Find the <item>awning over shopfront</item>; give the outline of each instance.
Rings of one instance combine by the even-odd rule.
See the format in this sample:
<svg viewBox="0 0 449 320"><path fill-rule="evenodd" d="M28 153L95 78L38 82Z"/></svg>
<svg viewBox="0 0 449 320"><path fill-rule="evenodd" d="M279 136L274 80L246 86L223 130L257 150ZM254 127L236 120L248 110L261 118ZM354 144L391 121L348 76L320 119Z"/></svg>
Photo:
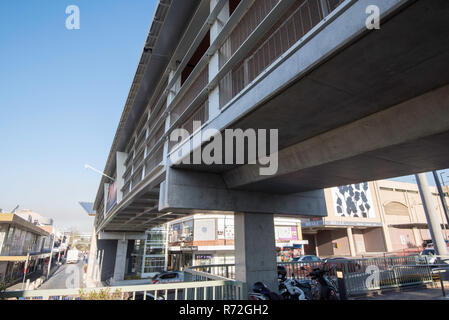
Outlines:
<svg viewBox="0 0 449 320"><path fill-rule="evenodd" d="M312 221L302 222L302 226L303 230L307 230L333 228L341 228L354 227L365 228L382 227L382 223L378 222L372 222L366 221L368 222L350 221L337 221L321 219L320 220Z"/></svg>
<svg viewBox="0 0 449 320"><path fill-rule="evenodd" d="M27 256L0 256L0 262L24 262L27 260ZM43 254L30 254L30 258L37 259L42 259L50 257L50 253L45 253Z"/></svg>

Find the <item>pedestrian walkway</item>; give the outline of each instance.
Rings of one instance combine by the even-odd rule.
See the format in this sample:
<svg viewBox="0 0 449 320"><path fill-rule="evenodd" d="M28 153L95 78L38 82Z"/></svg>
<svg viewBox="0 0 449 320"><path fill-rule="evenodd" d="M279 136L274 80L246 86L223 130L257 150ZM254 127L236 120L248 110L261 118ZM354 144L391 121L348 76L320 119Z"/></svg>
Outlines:
<svg viewBox="0 0 449 320"><path fill-rule="evenodd" d="M31 283L41 277L45 277L46 272L46 268L43 268L42 270L34 272L34 273L27 275L25 282L25 284L22 284L22 281L15 284L9 287L8 287L6 291L19 291L24 289L26 285L27 280L30 280ZM50 271L50 275L52 275L58 270L60 266L56 264L52 266Z"/></svg>
<svg viewBox="0 0 449 320"><path fill-rule="evenodd" d="M448 297L444 298L440 284L436 284L434 285L430 285L426 287L414 288L410 288L398 290L385 291L381 293L373 293L368 296L358 297L353 298L350 300L445 300L445 299L449 300L449 284L445 284L445 288L447 296Z"/></svg>

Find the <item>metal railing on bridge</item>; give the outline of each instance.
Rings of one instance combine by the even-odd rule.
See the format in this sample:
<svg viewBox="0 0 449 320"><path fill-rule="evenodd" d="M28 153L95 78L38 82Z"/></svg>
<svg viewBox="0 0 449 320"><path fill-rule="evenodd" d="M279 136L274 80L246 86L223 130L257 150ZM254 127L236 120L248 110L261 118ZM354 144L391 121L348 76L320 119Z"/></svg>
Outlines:
<svg viewBox="0 0 449 320"><path fill-rule="evenodd" d="M216 265L204 265L191 267L185 270L184 278L185 282L164 284L104 287L100 288L49 290L21 291L6 292L0 293L0 299L51 300L103 300L107 299L128 300L239 300L247 298L247 284L235 280L235 264L218 264ZM334 260L326 265L331 267L331 276L335 276L338 271L343 273L346 292L348 296L363 294L373 290L379 290L430 283L438 280L431 270L448 264L430 264L418 259L418 256L408 256L406 257L392 257ZM288 277L294 277L298 279L304 279L309 278L309 274L313 269L323 267L323 262L283 262L278 264L286 267Z"/></svg>
<svg viewBox="0 0 449 320"><path fill-rule="evenodd" d="M192 272L196 273L207 274L218 277L228 279L235 279L235 265L233 264L212 264L210 265L203 265L190 267L185 270L188 272Z"/></svg>
<svg viewBox="0 0 449 320"><path fill-rule="evenodd" d="M239 300L246 299L246 286L240 282L216 276L203 272L186 270L185 273L185 282L179 283L156 284L148 285L118 286L95 288L71 289L36 290L22 291L9 291L0 293L0 299L37 300Z"/></svg>

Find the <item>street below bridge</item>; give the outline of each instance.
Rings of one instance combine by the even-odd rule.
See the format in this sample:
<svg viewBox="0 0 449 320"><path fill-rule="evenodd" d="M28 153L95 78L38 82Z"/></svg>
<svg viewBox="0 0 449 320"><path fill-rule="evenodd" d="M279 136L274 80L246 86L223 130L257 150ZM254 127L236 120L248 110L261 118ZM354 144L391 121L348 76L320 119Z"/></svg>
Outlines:
<svg viewBox="0 0 449 320"><path fill-rule="evenodd" d="M52 275L52 276L39 287L39 290L56 289L82 288L84 287L83 278L84 271L83 270L83 263L84 262L80 261L76 264L64 264L59 267Z"/></svg>

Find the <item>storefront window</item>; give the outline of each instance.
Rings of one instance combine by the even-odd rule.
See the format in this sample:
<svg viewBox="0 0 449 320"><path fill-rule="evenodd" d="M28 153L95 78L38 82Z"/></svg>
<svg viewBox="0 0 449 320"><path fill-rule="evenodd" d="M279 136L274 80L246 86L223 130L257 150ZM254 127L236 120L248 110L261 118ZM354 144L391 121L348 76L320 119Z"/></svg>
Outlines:
<svg viewBox="0 0 449 320"><path fill-rule="evenodd" d="M234 218L230 216L226 216L217 220L217 239L220 240L225 240L223 239L230 240L234 240Z"/></svg>
<svg viewBox="0 0 449 320"><path fill-rule="evenodd" d="M212 264L213 258L214 257L210 254L197 254L196 253L195 258L196 265L208 265Z"/></svg>
<svg viewBox="0 0 449 320"><path fill-rule="evenodd" d="M192 220L182 222L173 224L170 227L170 233L169 240L171 243L182 242L192 242L193 240L193 231L194 221Z"/></svg>
<svg viewBox="0 0 449 320"><path fill-rule="evenodd" d="M146 239L136 241L135 243L133 257L133 269L139 274L155 273L164 271L165 267L166 240L167 234L166 229L162 227L154 228L147 232Z"/></svg>
<svg viewBox="0 0 449 320"><path fill-rule="evenodd" d="M160 272L164 271L165 263L165 258L164 256L160 257L156 257L152 256L154 257L146 257L145 260L144 269L144 273L151 273Z"/></svg>

